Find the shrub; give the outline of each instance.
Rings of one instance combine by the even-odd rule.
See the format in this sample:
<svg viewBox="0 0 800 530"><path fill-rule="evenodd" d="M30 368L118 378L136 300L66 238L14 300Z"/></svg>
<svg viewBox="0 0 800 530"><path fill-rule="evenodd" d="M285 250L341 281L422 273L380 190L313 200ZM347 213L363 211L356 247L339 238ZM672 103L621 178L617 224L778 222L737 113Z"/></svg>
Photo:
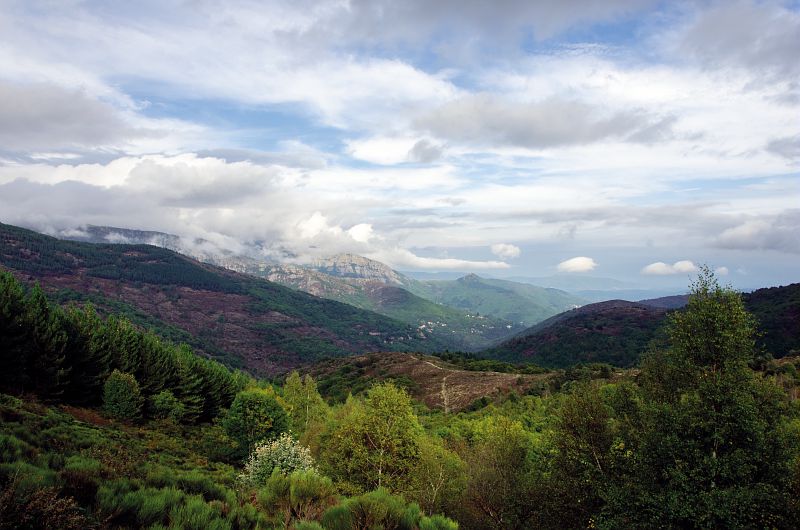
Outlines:
<svg viewBox="0 0 800 530"><path fill-rule="evenodd" d="M0 494L0 529L35 528L73 530L82 530L91 526L73 498L59 496L57 488L45 488L37 489L27 493L20 493L17 487L18 483L15 479Z"/></svg>
<svg viewBox="0 0 800 530"><path fill-rule="evenodd" d="M169 419L177 423L181 422L185 415L186 409L183 403L169 390L164 390L152 397L151 406L154 417L161 419Z"/></svg>
<svg viewBox="0 0 800 530"><path fill-rule="evenodd" d="M0 463L6 463L24 459L29 460L34 457L36 452L34 448L27 443L12 435L0 434Z"/></svg>
<svg viewBox="0 0 800 530"><path fill-rule="evenodd" d="M330 507L336 503L336 491L331 480L318 474L312 470L297 471L287 476L283 475L276 469L265 485L259 492L257 498L259 505L268 513L275 515L275 523L284 526L289 526L292 521L298 521L318 519Z"/></svg>
<svg viewBox="0 0 800 530"><path fill-rule="evenodd" d="M276 468L282 474L287 475L300 470L313 470L315 463L309 449L301 445L288 434L284 433L277 439L257 445L253 451L240 478L247 484L257 486L264 485Z"/></svg>
<svg viewBox="0 0 800 530"><path fill-rule="evenodd" d="M171 510L169 515L171 527L189 530L231 530L230 523L221 518L221 511L216 507L204 502L202 498L197 496L191 496L186 498L186 502L181 506L176 506Z"/></svg>
<svg viewBox="0 0 800 530"><path fill-rule="evenodd" d="M106 412L111 416L118 419L128 421L136 420L141 418L141 412L143 401L138 383L133 375L114 370L105 382L103 397L103 405Z"/></svg>
<svg viewBox="0 0 800 530"><path fill-rule="evenodd" d="M349 530L353 528L376 528L412 530L419 518L420 510L416 504L406 506L405 502L400 497L392 495L383 487L363 495L346 499L343 503L328 510L322 517L322 525L329 530Z"/></svg>
<svg viewBox="0 0 800 530"><path fill-rule="evenodd" d="M75 498L81 505L89 505L94 501L103 472L103 467L101 463L94 459L77 456L72 456L67 459L65 464L59 475L63 483L63 490L65 494Z"/></svg>

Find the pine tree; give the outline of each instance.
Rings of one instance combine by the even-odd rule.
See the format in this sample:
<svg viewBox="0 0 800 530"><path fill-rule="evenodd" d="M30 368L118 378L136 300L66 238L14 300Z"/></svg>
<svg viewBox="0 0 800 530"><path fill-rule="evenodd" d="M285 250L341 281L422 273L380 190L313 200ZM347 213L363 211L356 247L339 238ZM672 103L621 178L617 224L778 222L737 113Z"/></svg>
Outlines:
<svg viewBox="0 0 800 530"><path fill-rule="evenodd" d="M4 391L17 392L23 389L29 376L27 369L30 352L30 339L26 319L27 311L24 291L20 283L9 273L0 271L0 386Z"/></svg>
<svg viewBox="0 0 800 530"><path fill-rule="evenodd" d="M68 340L66 351L66 356L70 366L70 384L66 392L66 396L70 402L83 405L97 404L100 400L103 386L109 374L110 368L110 350L105 329L105 324L96 312L93 306L89 305L82 309L73 306L67 309L65 322L67 330Z"/></svg>
<svg viewBox="0 0 800 530"><path fill-rule="evenodd" d="M27 323L31 331L31 339L32 353L28 363L28 372L30 376L30 390L45 399L57 399L62 395L69 382L68 378L69 370L65 362L65 352L67 344L67 338L62 321L64 317L62 311L51 307L42 289L36 284L27 297Z"/></svg>

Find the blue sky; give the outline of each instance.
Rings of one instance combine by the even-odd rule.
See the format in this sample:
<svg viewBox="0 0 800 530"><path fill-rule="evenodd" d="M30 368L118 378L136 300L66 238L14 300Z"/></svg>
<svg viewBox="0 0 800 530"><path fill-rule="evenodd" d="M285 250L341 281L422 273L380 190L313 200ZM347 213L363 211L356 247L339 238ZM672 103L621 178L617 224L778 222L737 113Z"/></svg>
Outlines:
<svg viewBox="0 0 800 530"><path fill-rule="evenodd" d="M541 276L558 273L616 277L644 286L684 285L697 264L710 264L732 284L745 288L799 281L800 234L800 12L796 1L659 2L644 0L529 2L338 0L285 2L215 1L71 2L0 2L0 220L57 234L92 224L165 231L238 252L303 262L322 255L353 251L403 270L470 271L498 276Z"/></svg>

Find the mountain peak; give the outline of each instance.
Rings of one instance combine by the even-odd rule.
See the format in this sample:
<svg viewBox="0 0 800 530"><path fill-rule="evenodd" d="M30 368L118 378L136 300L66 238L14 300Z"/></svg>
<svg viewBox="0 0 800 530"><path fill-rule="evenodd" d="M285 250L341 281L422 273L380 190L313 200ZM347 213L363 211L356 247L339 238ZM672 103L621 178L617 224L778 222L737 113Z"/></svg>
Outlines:
<svg viewBox="0 0 800 530"><path fill-rule="evenodd" d="M344 253L325 258L317 258L308 267L330 275L351 278L355 278L379 281L384 283L402 285L406 283L404 277L383 263L354 254Z"/></svg>

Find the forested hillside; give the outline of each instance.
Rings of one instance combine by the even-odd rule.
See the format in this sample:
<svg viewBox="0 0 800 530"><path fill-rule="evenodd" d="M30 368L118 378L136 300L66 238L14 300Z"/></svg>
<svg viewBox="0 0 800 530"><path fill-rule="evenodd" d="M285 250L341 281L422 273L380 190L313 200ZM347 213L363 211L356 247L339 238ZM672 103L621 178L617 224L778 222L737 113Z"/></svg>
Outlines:
<svg viewBox="0 0 800 530"><path fill-rule="evenodd" d="M315 297L269 282L201 263L165 249L144 245L91 244L60 240L0 223L0 265L27 282L39 281L48 296L59 301L93 302L100 311L122 313L136 323L147 327L163 337L189 343L200 352L258 373L275 373L322 357L381 350L432 351L443 348L441 343L413 326L344 304Z"/></svg>

